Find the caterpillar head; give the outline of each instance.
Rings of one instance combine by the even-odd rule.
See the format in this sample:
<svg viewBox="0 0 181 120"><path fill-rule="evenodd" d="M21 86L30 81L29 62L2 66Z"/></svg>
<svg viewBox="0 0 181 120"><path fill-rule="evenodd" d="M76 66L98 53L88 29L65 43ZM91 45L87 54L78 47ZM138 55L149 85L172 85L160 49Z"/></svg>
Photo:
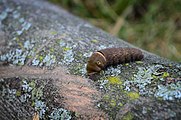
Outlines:
<svg viewBox="0 0 181 120"><path fill-rule="evenodd" d="M96 53L93 53L91 57L89 59L87 65L87 69L86 67L88 75L90 75L98 72L102 70L106 65L106 59L103 54L99 52L94 52Z"/></svg>

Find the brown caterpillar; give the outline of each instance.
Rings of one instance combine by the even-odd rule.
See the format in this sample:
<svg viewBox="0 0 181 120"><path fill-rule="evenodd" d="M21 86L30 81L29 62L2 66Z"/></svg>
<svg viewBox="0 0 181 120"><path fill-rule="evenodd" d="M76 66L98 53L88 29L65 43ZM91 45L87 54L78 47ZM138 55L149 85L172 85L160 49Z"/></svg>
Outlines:
<svg viewBox="0 0 181 120"><path fill-rule="evenodd" d="M141 50L134 48L106 48L108 49L104 49L93 53L89 59L87 65L87 69L86 67L88 75L93 75L91 74L97 73L109 66L112 65L116 65L122 63L131 62L135 61L140 60L143 58L143 54L142 54Z"/></svg>

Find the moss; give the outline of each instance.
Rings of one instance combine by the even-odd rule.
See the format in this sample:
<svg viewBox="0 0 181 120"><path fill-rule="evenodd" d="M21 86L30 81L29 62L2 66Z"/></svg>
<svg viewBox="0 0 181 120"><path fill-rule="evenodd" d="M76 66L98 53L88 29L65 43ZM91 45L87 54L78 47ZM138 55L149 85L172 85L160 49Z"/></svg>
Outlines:
<svg viewBox="0 0 181 120"><path fill-rule="evenodd" d="M110 84L117 84L122 85L122 82L118 76L109 76L111 77L107 77L107 81L108 80Z"/></svg>
<svg viewBox="0 0 181 120"><path fill-rule="evenodd" d="M140 93L134 92L129 92L128 91L127 96L132 100L138 99L140 95L138 94Z"/></svg>
<svg viewBox="0 0 181 120"><path fill-rule="evenodd" d="M132 120L134 117L132 113L130 112L129 112L121 119L124 120Z"/></svg>

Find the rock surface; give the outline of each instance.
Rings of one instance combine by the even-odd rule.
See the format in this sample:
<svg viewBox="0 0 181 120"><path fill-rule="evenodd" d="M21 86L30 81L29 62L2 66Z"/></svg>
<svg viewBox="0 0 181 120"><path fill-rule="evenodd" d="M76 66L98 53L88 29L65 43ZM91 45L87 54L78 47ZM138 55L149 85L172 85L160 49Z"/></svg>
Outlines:
<svg viewBox="0 0 181 120"><path fill-rule="evenodd" d="M121 64L116 66L112 66L101 72L95 79L95 81L88 79L85 68L88 58L94 51L110 47L135 47L119 39L113 37L99 29L80 19L70 14L62 9L43 0L1 0L0 3L0 85L1 92L0 103L0 119L30 119L34 118L49 119L93 119L97 120L102 119L181 119L181 64L170 61L142 50L144 53L144 57L143 61Z"/></svg>

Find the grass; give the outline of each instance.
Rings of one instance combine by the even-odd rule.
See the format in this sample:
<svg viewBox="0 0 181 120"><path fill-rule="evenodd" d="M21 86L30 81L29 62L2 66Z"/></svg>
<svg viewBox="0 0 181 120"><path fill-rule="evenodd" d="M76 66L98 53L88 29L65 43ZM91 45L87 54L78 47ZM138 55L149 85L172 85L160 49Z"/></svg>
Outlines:
<svg viewBox="0 0 181 120"><path fill-rule="evenodd" d="M89 21L96 26L101 28L113 35L117 36L141 48L151 52L175 61L181 62L181 4L181 0L146 0L148 1L140 0L97 0L93 1L89 0L50 0L50 1L60 5L74 14L83 18Z"/></svg>

